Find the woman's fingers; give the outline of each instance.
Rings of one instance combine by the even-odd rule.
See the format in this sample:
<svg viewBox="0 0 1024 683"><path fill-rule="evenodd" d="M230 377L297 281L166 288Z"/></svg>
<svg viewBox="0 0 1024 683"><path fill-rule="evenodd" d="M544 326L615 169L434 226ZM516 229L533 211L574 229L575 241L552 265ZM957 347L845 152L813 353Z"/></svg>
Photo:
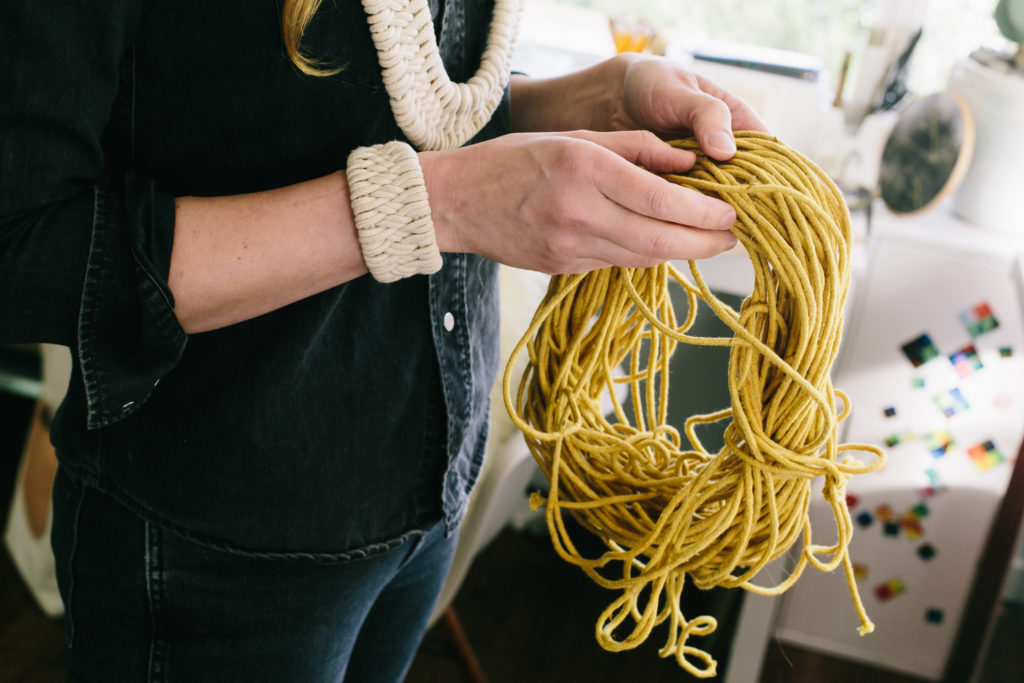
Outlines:
<svg viewBox="0 0 1024 683"><path fill-rule="evenodd" d="M622 164L614 160L609 163L609 172L599 175L596 180L598 190L607 198L626 209L640 215L673 224L709 230L728 230L736 221L735 210L726 202L675 184L635 166Z"/></svg>
<svg viewBox="0 0 1024 683"><path fill-rule="evenodd" d="M733 246L735 239L727 229L735 222L735 212L725 203L671 183L636 164L660 171L683 171L694 159L648 133L628 132L597 133L580 131L566 135L542 134L517 134L447 152L428 153L421 156L439 246L444 250L475 252L509 265L552 273L581 272L611 265L646 267L669 260L707 257Z"/></svg>
<svg viewBox="0 0 1024 683"><path fill-rule="evenodd" d="M704 90L702 81L691 74L680 74L677 78L667 83L660 94L673 103L677 119L681 125L692 131L702 149L712 158L723 160L730 158L736 150L732 130L741 128L739 120L734 120L734 111L724 97L724 91L710 93ZM748 118L741 113L741 120Z"/></svg>
<svg viewBox="0 0 1024 683"><path fill-rule="evenodd" d="M686 96L680 98L682 107L689 115L689 126L701 147L709 156L721 160L729 159L735 154L736 148L732 130L755 130L767 132L767 128L752 108L744 101L712 82L700 76L694 76L696 87L688 91Z"/></svg>
<svg viewBox="0 0 1024 683"><path fill-rule="evenodd" d="M676 157L664 152L673 148L650 134L603 133L595 134L582 132L578 134L600 146L589 150L585 167L590 173L583 181L593 184L592 198L579 204L561 204L559 213L550 220L552 225L576 223L582 228L559 246L566 252L591 254L608 264L645 267L673 259L705 258L732 247L737 241L728 230L736 221L735 210L725 202L669 182L634 163L671 164Z"/></svg>
<svg viewBox="0 0 1024 683"><path fill-rule="evenodd" d="M603 154L593 149L594 157L588 164L595 187L604 196L630 212L669 223L711 230L726 230L736 222L735 210L725 202L669 182L650 172L681 172L687 170L679 167L684 164L691 166L694 158L688 151L685 156L675 153L685 151L672 147L651 133L644 131L597 133L579 131L572 135L595 143L611 154Z"/></svg>
<svg viewBox="0 0 1024 683"><path fill-rule="evenodd" d="M648 171L660 173L684 172L691 167L696 157L690 152L672 147L650 132L640 131L601 133L578 131L572 135L595 143L615 154L598 157L595 163L595 182L599 190L608 198L627 209L649 217L672 223L713 230L729 229L735 222L736 216L732 207L725 202L664 180Z"/></svg>
<svg viewBox="0 0 1024 683"><path fill-rule="evenodd" d="M595 143L613 152L625 160L657 173L682 173L689 170L696 161L696 155L691 151L673 147L649 131L634 130L610 132L576 131L566 135Z"/></svg>
<svg viewBox="0 0 1024 683"><path fill-rule="evenodd" d="M643 217L620 208L621 214L616 218L617 231L612 238L594 245L594 256L606 264L614 264L629 267L651 267L667 261L708 258L731 248L737 243L736 237L728 230L704 230Z"/></svg>
<svg viewBox="0 0 1024 683"><path fill-rule="evenodd" d="M623 105L626 113L625 120L638 128L649 128L666 137L680 136L683 131L691 131L704 151L713 158L723 160L730 158L736 152L733 130L755 130L767 132L765 125L747 103L708 79L682 69L663 59L639 58L631 61L625 72Z"/></svg>

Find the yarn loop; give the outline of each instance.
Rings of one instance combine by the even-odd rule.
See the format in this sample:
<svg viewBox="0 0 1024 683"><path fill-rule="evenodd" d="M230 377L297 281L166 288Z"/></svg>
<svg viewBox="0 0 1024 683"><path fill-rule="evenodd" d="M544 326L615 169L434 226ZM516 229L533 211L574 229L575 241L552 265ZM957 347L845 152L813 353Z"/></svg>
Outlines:
<svg viewBox="0 0 1024 683"><path fill-rule="evenodd" d="M658 625L668 623L669 635L659 655L674 658L693 676L714 677L716 660L687 639L712 633L718 624L712 616L684 617L681 599L687 581L697 588L739 587L761 595L779 595L796 582L808 564L825 573L843 566L862 634L874 629L859 598L848 550L853 527L844 492L849 478L881 468L885 454L873 444L839 444L838 426L851 410L847 396L832 387L830 372L839 348L850 270L851 231L848 212L837 187L815 164L770 136L756 132L736 132L737 154L725 163L706 158L693 138L670 143L697 153L696 166L684 175L665 175L667 180L724 200L736 209L737 221L732 230L752 260L754 288L737 312L711 293L694 260L689 262L690 279L669 263L646 269L612 267L585 274L556 276L507 367L503 387L506 406L551 486L546 498L534 493L531 503L544 506L552 543L561 558L580 567L598 585L621 592L597 619L596 638L604 649L615 651L637 647ZM678 344L730 346L728 378L732 406L686 419L683 434L667 421L670 357ZM809 516L812 482L818 478L835 521L836 543L814 544ZM701 300L733 331L733 337L709 338L689 335ZM789 575L771 587L753 583L760 570L802 542ZM583 557L574 544L566 512L608 547L598 558ZM717 453L706 452L696 428L725 420L724 445ZM679 321L668 293L674 284L684 289L688 309ZM522 352L528 352L527 366L513 397L513 366Z"/></svg>

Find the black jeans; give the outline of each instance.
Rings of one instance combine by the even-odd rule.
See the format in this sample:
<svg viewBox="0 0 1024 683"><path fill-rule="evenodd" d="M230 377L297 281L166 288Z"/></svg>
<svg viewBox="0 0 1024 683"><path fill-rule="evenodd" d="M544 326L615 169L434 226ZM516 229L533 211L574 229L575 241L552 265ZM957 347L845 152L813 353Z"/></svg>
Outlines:
<svg viewBox="0 0 1024 683"><path fill-rule="evenodd" d="M201 545L146 521L106 494L59 471L55 485L53 543L61 592L67 608L66 645L69 679L75 681L292 682L356 681L397 683L401 681L415 653L451 561L457 534L445 539L443 523L389 551L363 559L342 562L254 557Z"/></svg>

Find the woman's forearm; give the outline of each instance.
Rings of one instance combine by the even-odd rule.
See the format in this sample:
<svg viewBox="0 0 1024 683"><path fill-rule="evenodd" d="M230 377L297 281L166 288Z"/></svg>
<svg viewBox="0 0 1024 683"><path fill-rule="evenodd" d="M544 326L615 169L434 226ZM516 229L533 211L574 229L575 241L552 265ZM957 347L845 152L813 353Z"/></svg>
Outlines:
<svg viewBox="0 0 1024 683"><path fill-rule="evenodd" d="M186 332L193 333L215 329L261 315L366 273L349 202L348 186L343 172L269 191L225 197L182 197L176 200L175 232L168 285L175 297L175 313Z"/></svg>
<svg viewBox="0 0 1024 683"><path fill-rule="evenodd" d="M429 205L438 251L477 253L504 264L551 273L582 272L611 265L645 267L671 259L704 258L729 247L736 241L727 230L735 222L735 212L725 203L669 183L637 166L660 172L681 172L692 166L694 154L670 147L651 134L624 123L619 132L592 132L593 128L617 127L618 119L596 110L603 105L602 83L617 82L608 72L630 62L616 58L562 80L528 82L518 77L513 85L514 126L554 130L592 129L560 134L541 133L510 135L448 151L418 154ZM178 199L169 284L176 301L175 313L187 333L206 331L256 317L367 273L351 206L346 174L340 173L274 190L231 197Z"/></svg>
<svg viewBox="0 0 1024 683"><path fill-rule="evenodd" d="M634 55L621 55L583 70L562 76L544 79L534 79L517 74L512 76L510 83L510 124L513 132L562 131L581 129L608 130L608 122L613 119L622 99L621 88L609 87L609 83L621 84L624 71Z"/></svg>

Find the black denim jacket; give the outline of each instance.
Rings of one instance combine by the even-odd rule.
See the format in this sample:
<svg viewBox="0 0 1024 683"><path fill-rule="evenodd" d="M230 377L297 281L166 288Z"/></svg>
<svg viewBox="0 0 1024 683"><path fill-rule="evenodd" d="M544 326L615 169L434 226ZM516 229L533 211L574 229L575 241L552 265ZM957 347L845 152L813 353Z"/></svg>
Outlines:
<svg viewBox="0 0 1024 683"><path fill-rule="evenodd" d="M276 187L334 172L354 147L403 138L390 111L360 0L325 1L302 41L312 55L346 67L336 77L301 76L283 53L277 0L78 0L71 2L4 1L0 6L0 343L49 342L72 346L76 360L69 392L52 428L61 464L166 526L213 544L255 553L351 556L390 547L442 516L452 529L461 518L483 454L489 391L497 360L496 264L471 255L446 255L442 271L384 286L366 276L247 322L187 338L176 321L167 280L173 232L173 196L234 194ZM445 0L436 27L451 79L464 81L478 66L492 9L490 0ZM507 131L507 98L478 139Z"/></svg>

